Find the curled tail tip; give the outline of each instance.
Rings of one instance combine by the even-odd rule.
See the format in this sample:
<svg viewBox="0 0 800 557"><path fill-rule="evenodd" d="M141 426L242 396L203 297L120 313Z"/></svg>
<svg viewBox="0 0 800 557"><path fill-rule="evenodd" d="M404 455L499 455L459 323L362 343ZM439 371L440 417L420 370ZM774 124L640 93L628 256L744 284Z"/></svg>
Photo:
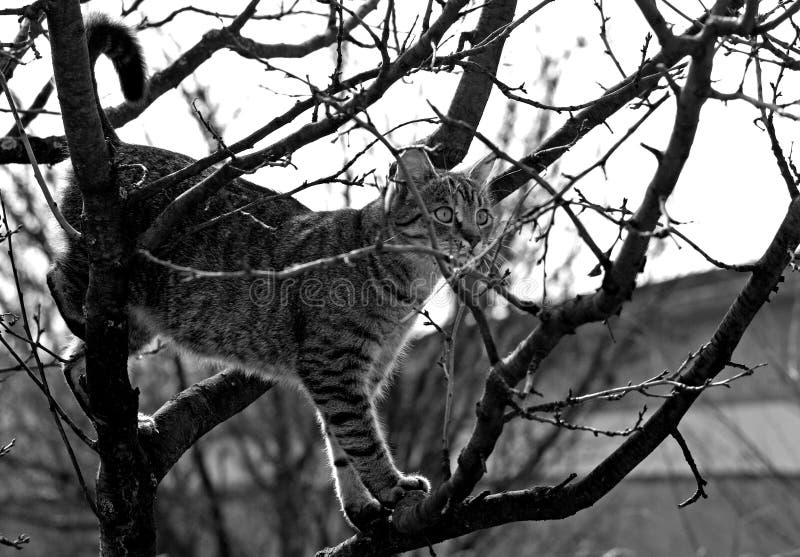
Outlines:
<svg viewBox="0 0 800 557"><path fill-rule="evenodd" d="M100 54L104 54L111 60L118 75L121 89L124 96L128 101L135 102L143 99L147 92L147 80L145 59L140 45L132 29L102 13L94 13L87 16L85 21L86 37L92 66Z"/></svg>
<svg viewBox="0 0 800 557"><path fill-rule="evenodd" d="M118 72L121 89L126 100L133 102L142 101L148 92L146 70L144 59L141 55L141 51L139 51L139 56L138 60L130 60L124 71L118 68Z"/></svg>

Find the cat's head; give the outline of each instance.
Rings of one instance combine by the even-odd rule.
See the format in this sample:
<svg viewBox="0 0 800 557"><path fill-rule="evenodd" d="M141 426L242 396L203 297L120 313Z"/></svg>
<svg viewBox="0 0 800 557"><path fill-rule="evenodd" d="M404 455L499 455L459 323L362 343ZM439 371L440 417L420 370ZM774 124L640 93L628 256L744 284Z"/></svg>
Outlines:
<svg viewBox="0 0 800 557"><path fill-rule="evenodd" d="M473 249L488 240L494 219L486 185L495 161L493 157L484 158L464 173L435 169L424 150L414 148L403 151L391 176L384 198L384 208L396 243L430 246L428 227L418 204L408 183L411 179L416 186L431 218L439 249L456 256L463 256L474 253Z"/></svg>

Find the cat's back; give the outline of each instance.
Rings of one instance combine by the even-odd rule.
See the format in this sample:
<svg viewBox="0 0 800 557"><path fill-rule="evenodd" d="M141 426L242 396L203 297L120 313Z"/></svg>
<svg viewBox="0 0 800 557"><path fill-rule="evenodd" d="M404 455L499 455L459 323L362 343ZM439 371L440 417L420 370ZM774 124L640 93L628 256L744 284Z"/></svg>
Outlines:
<svg viewBox="0 0 800 557"><path fill-rule="evenodd" d="M348 252L355 249L363 247L363 212L355 209L344 208L331 211L310 211L306 213L293 215L285 220L281 229L282 242L277 247L283 266L297 264Z"/></svg>
<svg viewBox="0 0 800 557"><path fill-rule="evenodd" d="M113 156L116 183L125 199L128 231L133 235L137 236L145 231L175 198L213 173L215 168L208 168L191 177L170 186L150 192L144 199L139 199L133 194L159 179L183 169L196 161L186 155L151 146L123 143L115 146ZM203 205L189 214L179 226L183 228L199 225L213 218L257 201L263 200L249 208L247 212L271 227L279 227L289 218L307 213L309 209L290 196L280 196L277 192L242 179L235 179L225 186ZM80 190L71 177L67 187L63 192L61 202L62 211L69 222L79 231L82 202Z"/></svg>

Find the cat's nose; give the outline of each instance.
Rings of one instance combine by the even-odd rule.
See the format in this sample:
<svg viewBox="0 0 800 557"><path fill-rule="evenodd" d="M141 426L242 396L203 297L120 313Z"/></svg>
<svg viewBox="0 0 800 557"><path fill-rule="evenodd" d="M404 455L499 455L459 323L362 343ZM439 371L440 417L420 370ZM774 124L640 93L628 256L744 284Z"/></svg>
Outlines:
<svg viewBox="0 0 800 557"><path fill-rule="evenodd" d="M476 231L468 227L464 227L461 232L465 240L469 243L471 248L473 248L479 243L481 239L480 234Z"/></svg>

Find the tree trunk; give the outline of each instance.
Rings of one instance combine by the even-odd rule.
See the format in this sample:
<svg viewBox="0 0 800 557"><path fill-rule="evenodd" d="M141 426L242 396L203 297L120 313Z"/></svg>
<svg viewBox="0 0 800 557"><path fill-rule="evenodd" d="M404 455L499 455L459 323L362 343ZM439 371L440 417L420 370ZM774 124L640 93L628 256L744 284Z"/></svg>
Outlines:
<svg viewBox="0 0 800 557"><path fill-rule="evenodd" d="M138 468L134 466L117 466L104 462L100 466L97 482L97 504L100 517L100 557L153 557L156 553L156 535L155 512L157 484L153 475L148 473L145 468ZM131 454L132 458L114 459L118 462L134 463L137 459Z"/></svg>

